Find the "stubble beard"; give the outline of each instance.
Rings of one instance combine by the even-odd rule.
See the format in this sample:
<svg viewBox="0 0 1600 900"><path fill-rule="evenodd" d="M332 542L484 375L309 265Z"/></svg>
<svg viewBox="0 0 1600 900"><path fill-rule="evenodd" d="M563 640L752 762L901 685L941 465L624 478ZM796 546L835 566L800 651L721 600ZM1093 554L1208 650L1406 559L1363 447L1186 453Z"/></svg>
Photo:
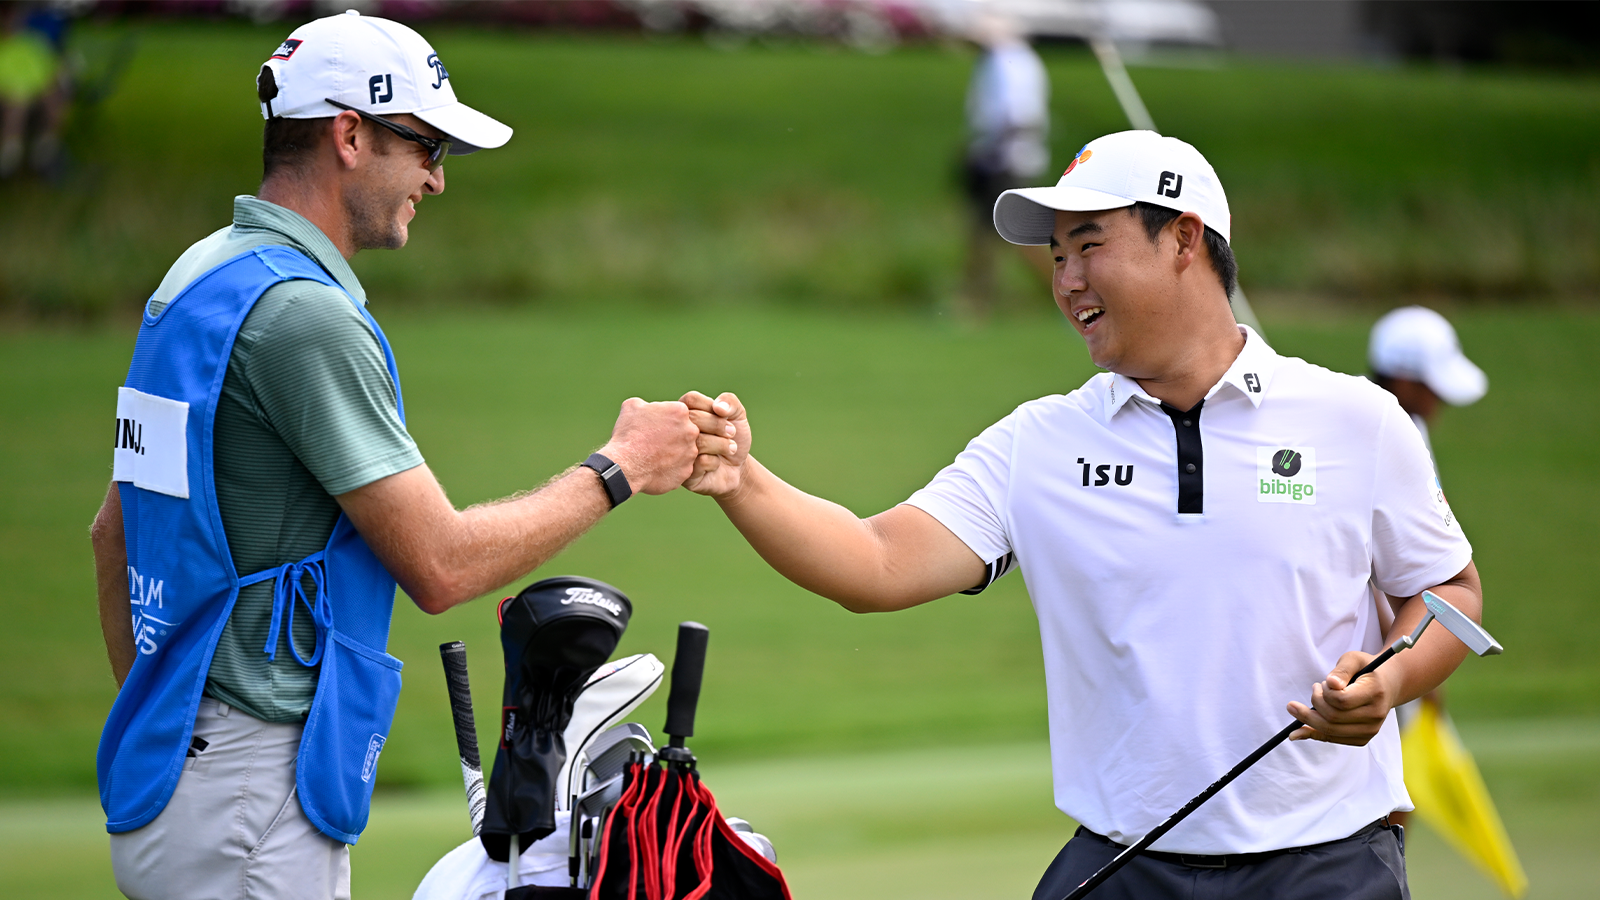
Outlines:
<svg viewBox="0 0 1600 900"><path fill-rule="evenodd" d="M351 242L356 250L375 249L399 249L405 245L408 236L399 223L399 206L390 204L377 192L364 185L345 193L344 204L350 231Z"/></svg>

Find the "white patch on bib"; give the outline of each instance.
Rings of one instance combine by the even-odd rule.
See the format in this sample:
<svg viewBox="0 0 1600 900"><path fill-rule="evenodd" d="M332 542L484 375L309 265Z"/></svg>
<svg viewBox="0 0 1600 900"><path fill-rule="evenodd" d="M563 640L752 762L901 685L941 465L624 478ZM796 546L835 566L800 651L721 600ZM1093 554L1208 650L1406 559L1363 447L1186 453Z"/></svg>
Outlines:
<svg viewBox="0 0 1600 900"><path fill-rule="evenodd" d="M189 499L187 464L187 424L189 404L149 394L127 387L119 387L118 395L113 477L115 481L131 483L140 488L184 499Z"/></svg>

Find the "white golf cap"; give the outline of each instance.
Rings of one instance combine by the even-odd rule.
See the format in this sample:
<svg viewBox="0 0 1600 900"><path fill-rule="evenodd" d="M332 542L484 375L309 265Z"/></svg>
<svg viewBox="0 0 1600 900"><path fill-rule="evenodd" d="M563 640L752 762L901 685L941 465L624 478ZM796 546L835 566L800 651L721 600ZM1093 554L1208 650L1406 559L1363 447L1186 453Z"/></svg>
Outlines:
<svg viewBox="0 0 1600 900"><path fill-rule="evenodd" d="M381 117L409 113L450 136L453 156L504 145L512 135L512 128L457 101L448 72L427 40L404 24L352 11L315 20L296 29L275 51L257 76L260 96L272 96L261 103L263 117L307 118L332 117L343 111L328 99ZM272 85L264 85L270 71Z"/></svg>
<svg viewBox="0 0 1600 900"><path fill-rule="evenodd" d="M1225 194L1213 168L1195 148L1183 141L1143 129L1110 134L1091 141L1080 150L1055 186L1007 190L998 198L994 211L994 223L1001 236L1012 243L1028 245L1048 244L1055 224L1055 211L1092 211L1127 207L1141 201L1185 212L1195 212L1204 224L1231 242L1231 216Z"/></svg>
<svg viewBox="0 0 1600 900"><path fill-rule="evenodd" d="M1443 316L1432 310L1416 305L1393 310L1381 318L1372 329L1369 346L1369 365L1377 375L1421 382L1447 403L1458 406L1471 404L1481 398L1487 391L1487 376L1463 354L1455 330Z"/></svg>

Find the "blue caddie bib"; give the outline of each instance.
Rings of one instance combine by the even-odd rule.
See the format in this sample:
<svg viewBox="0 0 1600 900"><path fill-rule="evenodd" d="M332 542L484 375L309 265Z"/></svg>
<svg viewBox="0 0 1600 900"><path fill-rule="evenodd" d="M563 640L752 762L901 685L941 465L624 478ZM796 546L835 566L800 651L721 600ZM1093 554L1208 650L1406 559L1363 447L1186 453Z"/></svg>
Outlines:
<svg viewBox="0 0 1600 900"><path fill-rule="evenodd" d="M105 723L97 757L97 776L109 833L129 832L150 822L164 809L179 780L213 653L242 586L274 579L272 626L264 652L274 653L281 629L292 630L294 615L311 615L317 637L309 658L288 641L298 663L320 666L317 689L303 730L296 770L298 800L309 820L325 835L353 845L367 822L377 760L388 734L399 694L401 662L386 652L396 583L342 513L324 549L304 559L242 577L235 571L220 517L213 478L213 445L216 408L237 332L265 290L285 280L305 279L344 289L307 256L284 246L264 246L244 253L199 276L155 316L146 311L125 386L119 389L115 473L123 514L136 659ZM374 319L356 303L379 340L399 398L400 385L392 350Z"/></svg>

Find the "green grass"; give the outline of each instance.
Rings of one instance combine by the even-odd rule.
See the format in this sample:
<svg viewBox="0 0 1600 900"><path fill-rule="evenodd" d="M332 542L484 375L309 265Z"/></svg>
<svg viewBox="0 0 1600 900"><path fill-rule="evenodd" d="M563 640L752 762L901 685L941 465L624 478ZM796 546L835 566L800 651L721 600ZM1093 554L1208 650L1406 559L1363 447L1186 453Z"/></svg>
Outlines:
<svg viewBox="0 0 1600 900"><path fill-rule="evenodd" d="M1073 827L1050 803L1048 750L1043 742L958 746L929 742L899 750L729 762L702 751L701 768L724 813L746 818L773 840L794 897L846 899L1025 897ZM1600 799L1600 724L1559 719L1463 726L1463 738L1474 751L1530 879L1532 898L1576 900L1593 896L1590 851L1600 832L1591 810ZM0 894L12 900L69 900L114 895L98 807L89 798L0 802ZM405 900L435 860L470 835L459 787L381 792L375 800L371 827L352 853L353 892L364 900ZM1408 829L1408 867L1416 900L1490 900L1501 895L1424 825Z"/></svg>
<svg viewBox="0 0 1600 900"><path fill-rule="evenodd" d="M954 175L971 54L957 47L914 45L880 57L788 42L726 52L693 40L492 31L441 25L427 28L464 98L518 128L507 148L450 162L447 194L424 202L406 253L379 255L365 272L375 295L413 302L572 306L623 295L677 307L766 304L929 307L949 301L958 285L965 219ZM1600 78L1419 67L1307 66L1231 61L1214 69L1135 68L1134 76L1158 124L1199 146L1217 167L1232 200L1235 241L1247 287L1345 296L1594 297L1600 284ZM77 168L60 189L13 181L0 186L0 308L88 315L128 309L147 296L172 258L196 238L227 222L229 197L257 187L260 125L250 86L257 67L287 27L159 22L134 28L140 50L111 99L71 129ZM1053 80L1053 158L1064 162L1088 139L1127 127L1094 61L1083 51L1054 46L1043 51ZM128 26L101 25L82 31L87 56L101 60ZM1021 269L1006 272L1007 303L1025 306L1030 285Z"/></svg>
<svg viewBox="0 0 1600 900"><path fill-rule="evenodd" d="M600 39L430 28L465 97L519 128L508 149L451 162L449 194L425 203L408 249L355 260L400 358L414 435L458 506L533 486L603 443L621 398L735 389L752 407L757 455L792 482L867 514L903 500L982 428L1028 398L1076 387L1092 370L1078 341L1039 309L1038 289L1010 271L1010 307L985 329L965 330L938 315L959 277L962 215L950 176L969 57L927 45L872 58L789 44L722 53L691 42ZM1366 330L1384 298L1405 295L1578 298L1567 304L1457 306L1450 313L1492 389L1477 406L1446 411L1433 434L1447 491L1474 544L1487 591L1486 622L1508 654L1469 662L1450 681L1450 701L1543 897L1584 896L1600 786L1600 594L1587 570L1600 500L1600 403L1590 388L1600 323L1600 81L1489 72L1232 64L1219 69L1134 69L1157 123L1203 147L1229 187L1243 274L1278 349L1345 371L1363 371ZM1020 579L892 616L853 616L773 575L705 499L682 493L633 501L533 577L572 572L610 580L632 596L637 614L619 652L671 653L675 622L698 618L714 632L696 745L725 806L773 834L799 896L974 896L1025 892L1068 830L1047 800L1042 672L1036 626ZM80 166L62 188L0 184L0 308L88 316L88 327L36 321L0 332L0 611L11 638L0 672L0 897L106 896L112 891L93 786L93 748L114 693L99 636L86 528L110 475L104 433L133 345L127 316L184 246L227 221L229 196L254 189L259 122L246 94L256 63L282 39L281 27L149 25L121 91L73 132ZM400 601L391 649L409 664L372 829L356 855L362 897L406 897L428 864L464 836L437 643L467 640L486 746L500 678L492 605L481 601L432 619ZM1050 49L1058 159L1122 121L1088 56ZM1418 898L1491 894L1420 827L1411 853ZM1304 292L1362 297L1360 304L1292 304ZM654 728L664 715L658 696L637 717Z"/></svg>
<svg viewBox="0 0 1600 900"><path fill-rule="evenodd" d="M1026 399L1075 387L1092 371L1079 342L1052 318L1007 317L980 331L963 331L936 317L721 310L686 316L615 305L588 315L481 310L452 314L391 311L380 308L404 374L411 426L425 455L459 506L535 485L604 441L620 398L736 389L752 408L756 454L794 483L869 515L904 499L958 452L967 439ZM1027 740L1044 736L1042 672L1036 626L1020 578L1009 578L979 597L957 597L894 615L854 616L791 585L764 566L708 500L681 492L631 502L533 577L576 572L612 582L633 597L637 613L619 651L670 655L676 622L696 618L714 631L700 728L704 749L735 758L906 745ZM1491 391L1479 405L1445 412L1433 434L1447 490L1474 546L1487 591L1486 624L1509 649L1505 657L1467 662L1451 681L1451 707L1463 721L1536 716L1600 716L1600 595L1586 571L1600 486L1600 402L1588 391L1591 349L1600 345L1600 313L1487 309L1455 312L1466 348L1490 375ZM0 610L16 639L0 664L0 793L25 794L91 786L96 733L113 696L97 626L86 527L106 488L108 455L101 436L133 342L120 327L73 331L35 327L0 336L0 464L10 476L0 498ZM447 639L467 640L486 735L500 678L492 605L478 601L433 619L400 602L392 647L407 663L405 693L380 777L390 786L449 782L451 745L436 646ZM1367 317L1272 315L1267 324L1280 350L1348 371L1361 371ZM641 716L652 725L662 717L658 699Z"/></svg>

